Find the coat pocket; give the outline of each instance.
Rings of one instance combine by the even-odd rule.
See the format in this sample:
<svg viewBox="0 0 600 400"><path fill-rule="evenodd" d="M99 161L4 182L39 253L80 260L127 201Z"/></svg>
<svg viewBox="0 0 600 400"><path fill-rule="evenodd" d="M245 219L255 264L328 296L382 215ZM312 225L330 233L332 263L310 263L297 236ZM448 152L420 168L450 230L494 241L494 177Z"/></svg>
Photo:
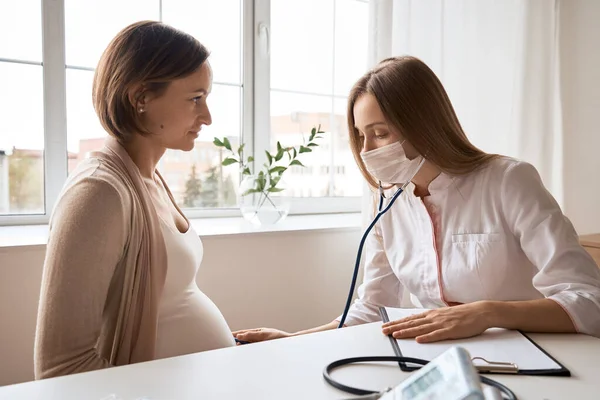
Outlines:
<svg viewBox="0 0 600 400"><path fill-rule="evenodd" d="M499 233L469 233L467 234L453 234L451 250L447 266L448 270L446 282L455 284L464 291L461 297L461 302L469 302L489 299L493 299L497 291L501 290L505 280L503 262L505 255L505 243L503 235Z"/></svg>

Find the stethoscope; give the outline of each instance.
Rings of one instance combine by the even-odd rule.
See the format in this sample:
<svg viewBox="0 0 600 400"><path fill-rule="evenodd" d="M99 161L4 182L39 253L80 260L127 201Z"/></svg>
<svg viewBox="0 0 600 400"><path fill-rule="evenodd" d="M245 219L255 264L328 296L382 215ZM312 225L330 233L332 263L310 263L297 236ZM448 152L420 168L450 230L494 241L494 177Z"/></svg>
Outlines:
<svg viewBox="0 0 600 400"><path fill-rule="evenodd" d="M344 311L339 324L338 329L343 327L350 308L355 288L364 246L366 239L373 228L382 216L392 207L394 203L410 182L410 180L401 186L393 195L385 208L382 207L385 199L384 189L379 181L379 194L380 196L378 209L378 213L365 231L361 239L358 250L355 262L355 266L351 283Z"/></svg>
<svg viewBox="0 0 600 400"><path fill-rule="evenodd" d="M344 311L339 324L338 329L343 327L349 310L351 305L352 299L354 293L364 246L366 239L373 228L382 216L392 207L394 203L401 194L420 170L426 159L422 158L415 171L411 176L393 195L385 208L383 208L384 199L386 198L381 181L380 180L378 189L379 193L379 198L378 213L365 231L361 239L358 250L355 262L355 266L351 283Z"/></svg>
<svg viewBox="0 0 600 400"><path fill-rule="evenodd" d="M390 388L383 391L374 391L357 388L343 384L334 380L331 376L331 372L339 367L355 363L374 362L404 362L425 366L429 361L414 358L390 356L391 357L379 356L373 356L369 357L362 357L348 358L335 361L326 366L323 372L323 376L326 382L338 389L352 394L364 396L363 399L378 399L390 390ZM338 325L338 329L343 327L350 308L357 280L363 248L368 235L379 220L393 205L397 199L411 182L414 177L418 172L425 161L424 157L419 164L417 169L412 175L393 195L388 202L387 206L383 207L385 196L384 189L380 180L378 189L379 193L379 198L378 213L365 231L360 242L355 262L355 267L344 311ZM480 375L481 382L497 388L505 395L508 400L517 400L517 396L506 386L496 381Z"/></svg>

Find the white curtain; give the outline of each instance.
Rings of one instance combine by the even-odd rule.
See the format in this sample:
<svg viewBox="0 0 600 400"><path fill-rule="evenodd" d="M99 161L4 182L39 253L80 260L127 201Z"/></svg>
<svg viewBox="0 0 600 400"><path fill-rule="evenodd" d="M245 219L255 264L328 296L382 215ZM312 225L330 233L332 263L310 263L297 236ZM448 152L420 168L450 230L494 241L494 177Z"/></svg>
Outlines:
<svg viewBox="0 0 600 400"><path fill-rule="evenodd" d="M560 203L562 199L562 156L558 42L558 0L370 0L369 59L370 66L387 57L408 54L418 57L430 66L444 84L464 128L472 142L485 151L512 156L529 162L536 166L545 184Z"/></svg>

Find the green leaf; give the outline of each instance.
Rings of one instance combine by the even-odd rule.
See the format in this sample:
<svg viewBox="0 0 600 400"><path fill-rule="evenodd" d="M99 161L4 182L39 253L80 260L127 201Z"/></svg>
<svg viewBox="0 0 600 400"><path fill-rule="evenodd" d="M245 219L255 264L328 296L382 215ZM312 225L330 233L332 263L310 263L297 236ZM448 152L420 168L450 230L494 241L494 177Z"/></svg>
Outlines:
<svg viewBox="0 0 600 400"><path fill-rule="evenodd" d="M241 157L244 147L245 147L245 143L243 143L238 149L238 155L240 155Z"/></svg>
<svg viewBox="0 0 600 400"><path fill-rule="evenodd" d="M272 174L276 173L280 173L284 172L287 168L288 167L278 166L269 170L270 173Z"/></svg>
<svg viewBox="0 0 600 400"><path fill-rule="evenodd" d="M299 154L300 152L300 154L308 152L312 152L312 149L309 148L304 146L300 146Z"/></svg>
<svg viewBox="0 0 600 400"><path fill-rule="evenodd" d="M261 190L253 189L249 189L242 193L242 196L244 196L254 193L259 193L260 191Z"/></svg>
<svg viewBox="0 0 600 400"><path fill-rule="evenodd" d="M311 134L309 138L309 142L311 142L314 138L317 133L316 128L313 127L311 131Z"/></svg>
<svg viewBox="0 0 600 400"><path fill-rule="evenodd" d="M265 151L268 161L269 166L272 165L273 161L273 157L272 156L269 152L265 150Z"/></svg>
<svg viewBox="0 0 600 400"><path fill-rule="evenodd" d="M257 190L260 192L264 191L266 184L266 179L265 175L263 171L260 171L256 180Z"/></svg>
<svg viewBox="0 0 600 400"><path fill-rule="evenodd" d="M277 176L272 176L270 186L272 187L276 187L276 186L279 182L281 178L281 175L275 175Z"/></svg>
<svg viewBox="0 0 600 400"><path fill-rule="evenodd" d="M309 142L307 146L309 147L313 147L320 146L316 143L312 142L310 144Z"/></svg>
<svg viewBox="0 0 600 400"><path fill-rule="evenodd" d="M282 147L279 141L277 143L277 148L278 152L282 150Z"/></svg>
<svg viewBox="0 0 600 400"><path fill-rule="evenodd" d="M267 191L271 193L280 192L284 190L285 189L272 187L267 190Z"/></svg>
<svg viewBox="0 0 600 400"><path fill-rule="evenodd" d="M297 156L297 152L296 148L293 148L293 158L295 159Z"/></svg>
<svg viewBox="0 0 600 400"><path fill-rule="evenodd" d="M232 149L231 144L227 137L225 137L224 136L223 143L225 147L226 148L231 151Z"/></svg>
<svg viewBox="0 0 600 400"><path fill-rule="evenodd" d="M219 147L224 147L224 146L223 142L219 139L215 137L213 143L215 145Z"/></svg>
<svg viewBox="0 0 600 400"><path fill-rule="evenodd" d="M293 160L290 164L290 166L294 166L295 165L303 167L306 167L298 160Z"/></svg>
<svg viewBox="0 0 600 400"><path fill-rule="evenodd" d="M251 172L249 168L247 166L242 172L243 175L251 175Z"/></svg>
<svg viewBox="0 0 600 400"><path fill-rule="evenodd" d="M223 160L222 163L223 166L227 166L238 162L239 161L233 158L229 157Z"/></svg>
<svg viewBox="0 0 600 400"><path fill-rule="evenodd" d="M248 158L247 162L251 163L249 162L254 162L254 158L255 157L252 156L248 157Z"/></svg>
<svg viewBox="0 0 600 400"><path fill-rule="evenodd" d="M277 155L275 157L275 161L280 161L282 158L284 154L284 150L281 148L280 150L279 148Z"/></svg>

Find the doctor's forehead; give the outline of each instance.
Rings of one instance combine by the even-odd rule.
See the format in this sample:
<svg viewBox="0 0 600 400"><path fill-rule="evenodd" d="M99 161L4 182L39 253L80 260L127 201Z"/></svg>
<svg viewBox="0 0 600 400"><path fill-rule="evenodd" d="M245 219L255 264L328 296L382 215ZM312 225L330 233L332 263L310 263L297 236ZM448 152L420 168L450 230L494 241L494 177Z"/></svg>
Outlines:
<svg viewBox="0 0 600 400"><path fill-rule="evenodd" d="M375 97L370 94L364 94L357 99L353 107L355 126L356 128L362 131L372 128L379 125L387 125L385 117Z"/></svg>

